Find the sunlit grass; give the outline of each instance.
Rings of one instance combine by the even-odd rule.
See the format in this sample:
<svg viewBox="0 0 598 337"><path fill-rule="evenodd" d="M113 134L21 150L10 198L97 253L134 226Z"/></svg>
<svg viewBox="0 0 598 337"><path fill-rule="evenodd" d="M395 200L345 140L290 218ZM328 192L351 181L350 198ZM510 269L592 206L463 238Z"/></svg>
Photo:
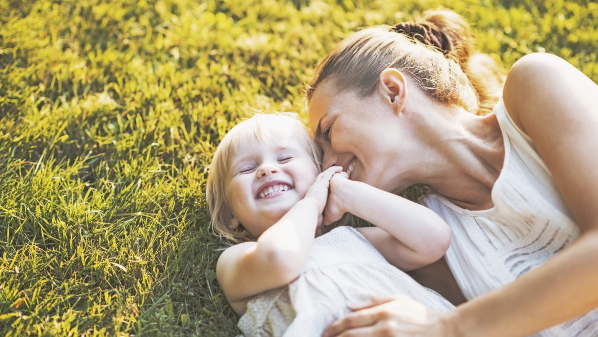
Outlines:
<svg viewBox="0 0 598 337"><path fill-rule="evenodd" d="M317 62L344 36L361 27L410 20L426 9L440 5L456 10L475 26L479 48L508 67L521 56L534 51L547 51L563 57L598 82L598 62L595 44L598 39L598 5L589 1L416 1L412 0L344 1L167 1L99 0L77 1L0 1L0 335L166 335L235 336L237 318L228 306L215 278L214 264L226 243L213 236L209 224L205 198L206 169L216 145L230 127L252 109L305 112L302 92Z"/></svg>

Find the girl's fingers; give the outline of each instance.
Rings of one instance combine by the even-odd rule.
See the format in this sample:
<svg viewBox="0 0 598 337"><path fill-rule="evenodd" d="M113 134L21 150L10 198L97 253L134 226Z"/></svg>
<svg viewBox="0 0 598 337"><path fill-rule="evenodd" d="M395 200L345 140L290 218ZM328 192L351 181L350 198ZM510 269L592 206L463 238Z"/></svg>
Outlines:
<svg viewBox="0 0 598 337"><path fill-rule="evenodd" d="M325 180L330 180L334 174L341 172L342 172L342 167L340 166L333 166L324 171L320 174L321 177L327 179Z"/></svg>

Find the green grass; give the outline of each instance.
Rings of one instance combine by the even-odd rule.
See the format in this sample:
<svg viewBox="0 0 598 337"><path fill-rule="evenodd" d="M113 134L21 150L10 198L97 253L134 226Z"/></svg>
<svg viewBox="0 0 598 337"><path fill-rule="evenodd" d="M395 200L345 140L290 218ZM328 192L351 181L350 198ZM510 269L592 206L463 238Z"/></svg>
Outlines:
<svg viewBox="0 0 598 337"><path fill-rule="evenodd" d="M227 304L215 278L214 265L225 243L212 235L204 195L208 164L221 137L251 109L295 111L305 117L303 89L316 64L336 42L359 27L408 20L428 8L440 5L459 11L477 30L479 48L508 67L524 54L541 50L562 56L598 82L598 5L589 1L437 0L317 1L229 0L225 1L151 0L14 1L0 0L0 335L170 335L235 336L237 318Z"/></svg>

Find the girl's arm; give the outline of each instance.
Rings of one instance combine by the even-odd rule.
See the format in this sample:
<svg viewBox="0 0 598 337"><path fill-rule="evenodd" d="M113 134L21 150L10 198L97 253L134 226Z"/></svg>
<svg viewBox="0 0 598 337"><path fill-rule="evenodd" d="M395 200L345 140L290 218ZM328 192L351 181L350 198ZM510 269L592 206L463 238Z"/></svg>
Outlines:
<svg viewBox="0 0 598 337"><path fill-rule="evenodd" d="M553 176L560 194L579 225L583 233L579 239L562 252L542 265L504 287L473 299L446 313L440 314L423 310L419 318L411 319L399 313L406 311L413 312L422 307L419 303L401 298L381 305L354 312L333 324L327 331L326 336L342 336L350 329L353 336L381 336L390 329L395 334L435 337L440 336L525 336L564 322L598 307L598 182L598 86L568 63L554 56L543 54L533 54L524 57L515 64L508 75L503 94L505 105L514 122L532 139L539 153Z"/></svg>
<svg viewBox="0 0 598 337"><path fill-rule="evenodd" d="M405 271L416 269L434 262L442 258L451 243L451 232L447 224L436 214L428 208L391 193L381 190L364 183L347 179L347 174L336 174L331 180L330 195L325 211L324 225L336 220L347 211L375 225L376 227L357 228L386 259L389 263Z"/></svg>
<svg viewBox="0 0 598 337"><path fill-rule="evenodd" d="M222 287L228 300L235 311L241 316L245 311L247 300L256 294L288 284L299 276L310 251L319 218L326 202L330 178L335 173L340 171L341 167L332 167L319 175L302 200L298 202L276 223L269 228L258 238L257 242L247 242L230 247L222 253L217 263L216 271L219 283Z"/></svg>

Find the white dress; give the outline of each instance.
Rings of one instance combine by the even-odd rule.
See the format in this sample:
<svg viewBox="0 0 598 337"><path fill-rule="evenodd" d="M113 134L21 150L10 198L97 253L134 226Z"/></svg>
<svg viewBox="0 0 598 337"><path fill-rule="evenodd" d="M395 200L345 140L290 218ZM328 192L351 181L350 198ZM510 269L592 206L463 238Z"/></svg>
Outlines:
<svg viewBox="0 0 598 337"><path fill-rule="evenodd" d="M567 247L580 236L581 232L557 190L554 180L543 162L530 138L517 127L509 116L501 99L494 109L503 134L505 149L505 158L502 170L492 190L493 208L479 211L466 210L457 206L438 194L431 193L423 197L420 202L440 215L450 226L453 236L451 245L446 255L449 266L466 298L470 299L501 287L509 283L545 262ZM577 318L534 335L546 337L551 336L598 336L598 309Z"/></svg>
<svg viewBox="0 0 598 337"><path fill-rule="evenodd" d="M356 230L350 227L340 227L315 239L310 255L299 278L289 285L262 293L249 301L246 313L241 317L238 326L245 336L300 336L305 337L320 336L331 323L349 313L351 309L367 300L372 296L380 296L401 294L410 296L436 311L444 311L454 308L451 304L435 292L420 285L404 272L389 264L379 252Z"/></svg>

